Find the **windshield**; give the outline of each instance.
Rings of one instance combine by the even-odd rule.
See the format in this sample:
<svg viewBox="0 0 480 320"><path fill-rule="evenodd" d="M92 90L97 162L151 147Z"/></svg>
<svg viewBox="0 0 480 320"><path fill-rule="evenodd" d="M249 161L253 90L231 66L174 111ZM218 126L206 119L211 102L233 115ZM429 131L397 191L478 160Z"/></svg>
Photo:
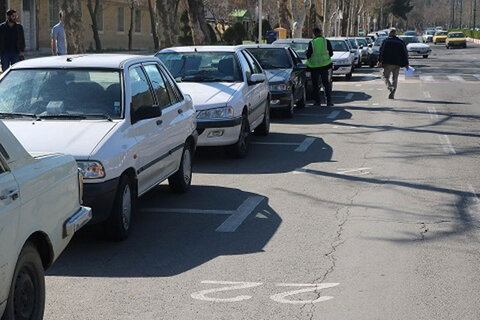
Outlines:
<svg viewBox="0 0 480 320"><path fill-rule="evenodd" d="M439 32L437 30L436 35L439 36L437 35L442 35L443 36L448 34L449 33L445 31Z"/></svg>
<svg viewBox="0 0 480 320"><path fill-rule="evenodd" d="M419 43L420 42L417 37L400 37L401 40L403 40L405 44L415 43Z"/></svg>
<svg viewBox="0 0 480 320"><path fill-rule="evenodd" d="M452 33L447 36L450 38L463 38L466 36L462 33Z"/></svg>
<svg viewBox="0 0 480 320"><path fill-rule="evenodd" d="M298 56L302 59L307 59L306 54L306 53L308 49L308 43L291 43L289 46L297 52Z"/></svg>
<svg viewBox="0 0 480 320"><path fill-rule="evenodd" d="M5 117L12 113L34 115L38 117L47 116L81 116L82 118L91 117L121 118L122 112L122 103L120 71L49 69L35 69L33 70L12 70L0 81L0 113Z"/></svg>
<svg viewBox="0 0 480 320"><path fill-rule="evenodd" d="M360 45L367 46L368 44L366 40L367 39L359 38L361 39L357 39L357 41L359 44Z"/></svg>
<svg viewBox="0 0 480 320"><path fill-rule="evenodd" d="M426 34L429 35L434 35L435 33L435 31L427 31Z"/></svg>
<svg viewBox="0 0 480 320"><path fill-rule="evenodd" d="M347 46L347 45L344 40L330 40L332 47L333 51L342 52L348 52L349 50Z"/></svg>
<svg viewBox="0 0 480 320"><path fill-rule="evenodd" d="M416 36L416 32L414 31L406 31L404 34L404 35L409 36Z"/></svg>
<svg viewBox="0 0 480 320"><path fill-rule="evenodd" d="M349 43L351 44L352 48L357 49L358 49L357 43L356 43L355 39L348 39Z"/></svg>
<svg viewBox="0 0 480 320"><path fill-rule="evenodd" d="M374 46L381 46L384 41L385 41L386 37L381 37L383 38L379 38L375 41Z"/></svg>
<svg viewBox="0 0 480 320"><path fill-rule="evenodd" d="M291 62L288 56L286 49L282 48L249 48L248 51L252 53L252 54L257 60L259 62L263 69L288 69L293 67Z"/></svg>
<svg viewBox="0 0 480 320"><path fill-rule="evenodd" d="M242 81L241 74L233 52L170 52L168 53L160 53L156 55L165 65L169 70L177 81L190 82L231 82Z"/></svg>

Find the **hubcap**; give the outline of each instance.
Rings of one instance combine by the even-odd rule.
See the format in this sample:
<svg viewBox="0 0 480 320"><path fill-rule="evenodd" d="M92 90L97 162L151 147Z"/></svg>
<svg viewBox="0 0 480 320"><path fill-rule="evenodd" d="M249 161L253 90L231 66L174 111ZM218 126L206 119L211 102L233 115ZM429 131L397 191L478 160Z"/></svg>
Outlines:
<svg viewBox="0 0 480 320"><path fill-rule="evenodd" d="M190 182L192 173L191 157L191 154L189 149L185 149L185 151L183 157L183 171L184 181L187 186Z"/></svg>
<svg viewBox="0 0 480 320"><path fill-rule="evenodd" d="M132 202L131 197L131 192L130 187L127 183L123 191L122 208L122 220L124 229L127 230L129 229L131 217L131 206Z"/></svg>
<svg viewBox="0 0 480 320"><path fill-rule="evenodd" d="M15 284L14 301L14 307L15 319L23 320L24 319L30 319L33 315L36 303L35 292L36 290L34 282L28 268L24 266L19 273Z"/></svg>

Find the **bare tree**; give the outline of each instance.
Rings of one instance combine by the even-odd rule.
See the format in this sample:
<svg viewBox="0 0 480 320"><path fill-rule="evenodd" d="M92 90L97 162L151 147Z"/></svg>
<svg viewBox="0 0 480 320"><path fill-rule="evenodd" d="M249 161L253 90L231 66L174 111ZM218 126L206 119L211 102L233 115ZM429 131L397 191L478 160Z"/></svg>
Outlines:
<svg viewBox="0 0 480 320"><path fill-rule="evenodd" d="M158 23L157 30L161 30L161 32L156 34L159 34L160 47L164 48L173 46L176 42L176 38L179 29L178 24L178 10L179 0L156 0L156 18Z"/></svg>
<svg viewBox="0 0 480 320"><path fill-rule="evenodd" d="M279 23L279 26L287 30L287 35L291 35L292 18L291 11L289 7L289 4L291 4L291 1L282 0L278 0Z"/></svg>
<svg viewBox="0 0 480 320"><path fill-rule="evenodd" d="M154 1L152 0L148 0L148 4L150 20L151 30L154 44L154 48L155 50L159 50L160 46L159 45L159 41L157 32L156 19L156 11L154 6L152 2Z"/></svg>
<svg viewBox="0 0 480 320"><path fill-rule="evenodd" d="M130 18L130 23L128 35L128 50L131 51L133 47L133 37L134 29L135 15L136 1L134 0L129 0Z"/></svg>
<svg viewBox="0 0 480 320"><path fill-rule="evenodd" d="M87 5L88 10L91 18L92 23L91 26L95 43L96 50L97 52L101 52L102 48L101 41L99 36L98 27L98 23L97 18L101 0L95 0L95 5L93 6L92 0L88 0Z"/></svg>
<svg viewBox="0 0 480 320"><path fill-rule="evenodd" d="M188 6L188 14L191 27L192 31L193 41L195 45L201 45L210 44L212 41L208 27L205 17L203 0L187 0Z"/></svg>
<svg viewBox="0 0 480 320"><path fill-rule="evenodd" d="M61 8L64 13L64 24L66 37L67 41L67 45L68 53L71 54L81 53L85 52L84 37L84 30L82 20L82 12L81 8L82 2L81 0L61 0Z"/></svg>
<svg viewBox="0 0 480 320"><path fill-rule="evenodd" d="M293 21L292 30L292 38L302 38L303 25L304 26L307 13L312 4L312 0L302 0L300 5L297 0L291 0Z"/></svg>

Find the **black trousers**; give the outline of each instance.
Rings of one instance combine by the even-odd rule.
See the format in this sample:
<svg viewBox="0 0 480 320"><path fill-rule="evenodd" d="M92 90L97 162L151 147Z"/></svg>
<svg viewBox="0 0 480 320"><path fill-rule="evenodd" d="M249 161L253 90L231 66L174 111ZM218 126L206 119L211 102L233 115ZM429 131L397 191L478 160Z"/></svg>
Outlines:
<svg viewBox="0 0 480 320"><path fill-rule="evenodd" d="M320 104L320 89L319 85L321 80L324 88L327 102L327 104L332 102L331 95L331 88L330 83L328 77L330 67L323 67L319 68L308 68L311 73L313 98L317 104Z"/></svg>

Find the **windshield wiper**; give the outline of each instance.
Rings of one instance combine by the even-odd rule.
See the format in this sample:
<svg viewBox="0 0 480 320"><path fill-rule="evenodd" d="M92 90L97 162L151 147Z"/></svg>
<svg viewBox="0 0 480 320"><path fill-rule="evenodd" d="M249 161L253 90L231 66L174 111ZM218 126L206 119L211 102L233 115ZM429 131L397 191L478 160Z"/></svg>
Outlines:
<svg viewBox="0 0 480 320"><path fill-rule="evenodd" d="M16 118L20 117L23 118L36 118L38 117L34 114L24 113L8 113L0 112L0 118Z"/></svg>
<svg viewBox="0 0 480 320"><path fill-rule="evenodd" d="M111 122L113 122L113 121L110 115L106 114L85 114L84 116L87 118L100 118L105 119Z"/></svg>
<svg viewBox="0 0 480 320"><path fill-rule="evenodd" d="M38 119L71 119L76 120L78 119L83 120L81 119L86 119L86 116L82 114L52 114L48 115L44 115L38 116Z"/></svg>
<svg viewBox="0 0 480 320"><path fill-rule="evenodd" d="M232 80L228 80L224 79L211 77L193 76L187 76L182 78L182 82L232 82Z"/></svg>

